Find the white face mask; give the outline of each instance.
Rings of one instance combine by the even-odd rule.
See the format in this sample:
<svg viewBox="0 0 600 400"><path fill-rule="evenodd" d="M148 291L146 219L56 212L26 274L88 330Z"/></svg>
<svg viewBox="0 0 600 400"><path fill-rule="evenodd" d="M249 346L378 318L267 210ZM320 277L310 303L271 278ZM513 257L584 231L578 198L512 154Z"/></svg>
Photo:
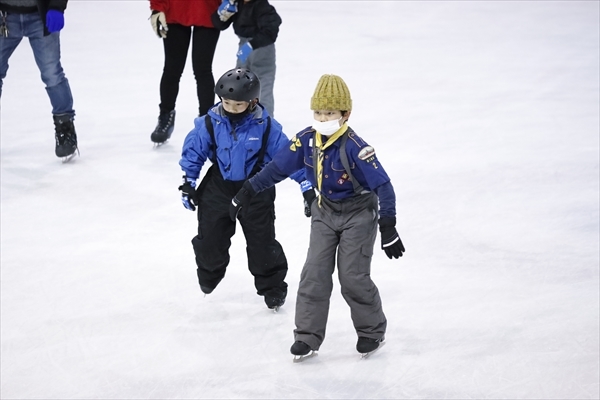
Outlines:
<svg viewBox="0 0 600 400"><path fill-rule="evenodd" d="M336 132L341 127L340 123L343 117L335 120L326 121L322 122L320 121L314 120L312 127L314 129L318 132L325 136L329 136Z"/></svg>

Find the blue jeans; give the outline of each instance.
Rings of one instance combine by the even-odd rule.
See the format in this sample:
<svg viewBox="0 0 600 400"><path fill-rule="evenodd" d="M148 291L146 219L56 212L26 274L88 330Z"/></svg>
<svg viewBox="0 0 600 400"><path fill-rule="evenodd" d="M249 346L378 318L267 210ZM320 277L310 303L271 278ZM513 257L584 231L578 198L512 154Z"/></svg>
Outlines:
<svg viewBox="0 0 600 400"><path fill-rule="evenodd" d="M60 62L60 40L59 31L44 37L43 21L38 13L23 14L9 13L6 20L9 32L8 37L0 36L0 98L2 91L2 85L8 69L8 60L21 41L23 37L28 37L36 63L41 73L41 77L46 86L46 90L52 105L52 111L53 115L65 114L74 115L72 93Z"/></svg>

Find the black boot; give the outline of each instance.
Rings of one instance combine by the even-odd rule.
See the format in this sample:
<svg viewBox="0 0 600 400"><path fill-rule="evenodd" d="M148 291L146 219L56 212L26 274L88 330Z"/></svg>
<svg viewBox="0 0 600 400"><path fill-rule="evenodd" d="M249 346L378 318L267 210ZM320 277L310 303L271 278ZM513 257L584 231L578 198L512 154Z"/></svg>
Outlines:
<svg viewBox="0 0 600 400"><path fill-rule="evenodd" d="M208 288L210 287L200 285L201 290L204 294L208 294L213 293L211 292L215 289L213 288Z"/></svg>
<svg viewBox="0 0 600 400"><path fill-rule="evenodd" d="M283 306L285 302L285 298L272 297L268 296L265 295L264 300L266 304L269 309L277 309L282 306Z"/></svg>
<svg viewBox="0 0 600 400"><path fill-rule="evenodd" d="M304 342L300 341L296 341L291 347L290 351L293 355L300 356L304 356L310 353L312 349L309 345Z"/></svg>
<svg viewBox="0 0 600 400"><path fill-rule="evenodd" d="M156 127L151 136L151 140L155 143L161 144L167 141L171 136L174 129L175 115L176 113L174 109L172 111L160 114L158 118L158 122Z"/></svg>
<svg viewBox="0 0 600 400"><path fill-rule="evenodd" d="M55 141L56 139L55 153L57 157L66 157L72 155L77 149L77 138L73 122L73 115L67 114L61 114L53 116L55 127Z"/></svg>
<svg viewBox="0 0 600 400"><path fill-rule="evenodd" d="M373 339L364 337L359 337L358 340L356 347L357 351L362 354L369 353L377 349L380 345L380 343L384 341L384 338L377 339Z"/></svg>
<svg viewBox="0 0 600 400"><path fill-rule="evenodd" d="M267 291L267 292L260 294L264 294L264 300L266 304L269 309L273 309L277 311L285 302L287 294L287 285L284 281L281 286Z"/></svg>

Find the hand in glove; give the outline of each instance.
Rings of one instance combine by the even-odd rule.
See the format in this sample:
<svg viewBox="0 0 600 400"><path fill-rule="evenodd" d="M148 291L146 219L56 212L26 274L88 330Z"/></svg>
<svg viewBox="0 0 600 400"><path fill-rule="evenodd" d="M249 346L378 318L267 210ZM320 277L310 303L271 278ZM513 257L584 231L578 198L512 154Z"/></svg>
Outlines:
<svg viewBox="0 0 600 400"><path fill-rule="evenodd" d="M152 27L154 32L156 33L159 38L166 38L168 30L168 27L166 22L166 18L164 13L159 11L153 10L150 18Z"/></svg>
<svg viewBox="0 0 600 400"><path fill-rule="evenodd" d="M379 220L379 227L381 234L381 239L382 247L389 259L402 257L403 253L405 249L395 227L396 223L395 217L381 217Z"/></svg>
<svg viewBox="0 0 600 400"><path fill-rule="evenodd" d="M313 189L312 185L309 180L305 180L300 183L302 194L304 198L304 212L306 217L311 217L311 206L316 198L316 194L314 189Z"/></svg>
<svg viewBox="0 0 600 400"><path fill-rule="evenodd" d="M226 21L238 11L237 6L236 0L223 0L222 4L219 7L217 11L220 20L224 22Z"/></svg>
<svg viewBox="0 0 600 400"><path fill-rule="evenodd" d="M246 213L251 199L256 193L252 187L249 181L246 181L238 192L234 197L229 207L229 214L232 221L236 221L238 214L243 207Z"/></svg>
<svg viewBox="0 0 600 400"><path fill-rule="evenodd" d="M64 26L64 14L57 10L51 9L47 11L46 18L46 25L50 33L56 32L61 30Z"/></svg>
<svg viewBox="0 0 600 400"><path fill-rule="evenodd" d="M182 202L185 208L194 212L198 204L196 196L196 192L195 187L196 179L190 178L186 176L183 176L183 184L178 188L182 193Z"/></svg>
<svg viewBox="0 0 600 400"><path fill-rule="evenodd" d="M236 55L237 55L237 57L241 63L245 63L250 54L253 50L253 49L252 45L248 42L246 42L239 50Z"/></svg>
<svg viewBox="0 0 600 400"><path fill-rule="evenodd" d="M310 218L312 214L311 213L311 207L316 198L315 190L312 188L303 193L304 201L304 212L305 216Z"/></svg>

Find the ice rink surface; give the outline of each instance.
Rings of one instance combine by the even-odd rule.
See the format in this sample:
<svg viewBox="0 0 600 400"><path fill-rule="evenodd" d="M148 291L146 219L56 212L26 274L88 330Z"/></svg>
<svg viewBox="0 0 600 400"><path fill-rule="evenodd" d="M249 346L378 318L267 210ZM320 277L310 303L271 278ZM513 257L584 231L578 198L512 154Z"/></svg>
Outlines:
<svg viewBox="0 0 600 400"><path fill-rule="evenodd" d="M335 285L326 340L316 358L295 365L288 350L293 341L295 292L306 253L310 223L304 216L299 186L288 180L278 185L276 229L289 261L289 297L279 314L270 313L252 286L241 229L234 238L227 276L213 294L203 297L197 283L191 240L196 230L196 216L181 206L179 157L184 137L191 129L198 109L191 65L186 66L178 100L175 133L168 144L155 150L149 138L158 114L158 87L163 61L162 44L150 30L148 1L71 0L65 15L66 25L61 33L63 66L73 91L81 156L64 165L55 157L51 107L26 39L12 56L1 99L1 399L229 399L233 398L300 399L599 399L599 1L338 1L272 0L283 20L277 45L276 116L289 137L311 123L310 98L319 77L327 72L342 76L349 85L355 105L349 125L375 148L394 185L397 197L398 230L408 251L401 260L388 260L377 242L372 269L388 319L387 346L368 360L359 360L349 310ZM216 78L234 66L238 40L230 29L222 33L213 65Z"/></svg>

